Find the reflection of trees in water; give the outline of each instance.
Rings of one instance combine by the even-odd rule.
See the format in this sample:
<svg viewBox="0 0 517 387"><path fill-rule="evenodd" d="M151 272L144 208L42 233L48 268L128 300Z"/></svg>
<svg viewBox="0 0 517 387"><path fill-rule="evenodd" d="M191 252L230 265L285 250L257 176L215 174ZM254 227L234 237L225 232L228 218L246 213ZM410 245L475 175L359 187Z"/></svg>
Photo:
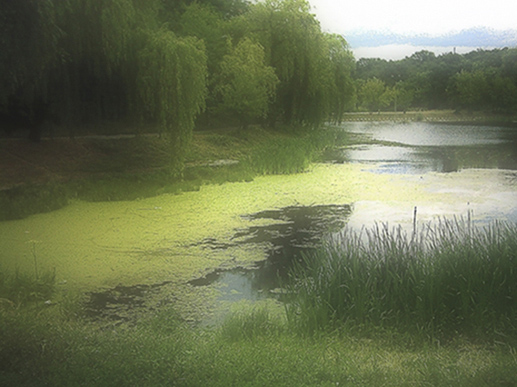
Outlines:
<svg viewBox="0 0 517 387"><path fill-rule="evenodd" d="M267 259L259 264L259 268L252 273L252 286L258 289L272 289L278 287L278 278L285 278L293 264L301 261L303 254L316 247L327 233L344 228L347 217L351 214L351 207L347 205L320 205L318 206L292 206L277 210L269 210L246 216L249 220L268 219L284 222L270 225L258 226L253 226L236 233L233 239L238 240L235 244L264 243L268 245Z"/></svg>
<svg viewBox="0 0 517 387"><path fill-rule="evenodd" d="M291 206L276 210L268 210L245 216L243 217L251 221L264 219L282 222L257 226L251 226L235 233L230 243L222 243L212 238L208 238L195 245L213 249L222 250L241 245L253 244L264 246L266 251L266 259L257 263L255 270L234 269L229 271L249 279L253 288L257 290L269 290L279 287L279 279L285 279L294 263L300 262L304 254L317 247L325 235L343 228L351 212L351 205L318 205L316 206ZM227 270L217 270L201 278L190 281L193 286L205 286L219 280L221 275Z"/></svg>
<svg viewBox="0 0 517 387"><path fill-rule="evenodd" d="M462 169L477 168L489 168L517 170L517 148L515 143L508 143L506 144L496 144L461 147L442 147L430 152L432 158L441 163L441 168L436 169L439 172L454 172Z"/></svg>

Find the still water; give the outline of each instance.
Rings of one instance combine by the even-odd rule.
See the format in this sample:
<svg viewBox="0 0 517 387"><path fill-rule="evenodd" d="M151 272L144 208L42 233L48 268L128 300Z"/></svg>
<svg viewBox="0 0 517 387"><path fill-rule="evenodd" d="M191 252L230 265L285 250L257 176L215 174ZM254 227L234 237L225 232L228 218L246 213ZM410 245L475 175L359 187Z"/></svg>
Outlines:
<svg viewBox="0 0 517 387"><path fill-rule="evenodd" d="M61 210L16 221L0 222L0 260L3 270L27 272L55 270L59 287L65 292L81 295L87 316L95 320L118 321L134 321L149 311L154 313L172 305L187 320L215 324L234 303L281 299L282 292L279 288L289 269L306 252L317 247L329 235L347 227L358 230L381 221L411 229L416 206L419 225L443 217L464 216L468 213L480 225L494 219L517 222L517 130L501 127L467 126L421 123L396 124L384 123L348 123L341 126L354 140L354 145L329 152L322 163L315 164L305 174L257 177L254 181L205 186L198 192L161 196L129 202L92 203L76 202Z"/></svg>
<svg viewBox="0 0 517 387"><path fill-rule="evenodd" d="M517 131L513 128L481 126L449 125L429 123L414 123L350 123L344 128L347 132L362 136L367 144L359 144L342 149L335 150L327 154L327 159L331 160L367 163L376 165L371 169L377 173L420 174L431 172L455 172L466 169L483 168L517 170Z"/></svg>

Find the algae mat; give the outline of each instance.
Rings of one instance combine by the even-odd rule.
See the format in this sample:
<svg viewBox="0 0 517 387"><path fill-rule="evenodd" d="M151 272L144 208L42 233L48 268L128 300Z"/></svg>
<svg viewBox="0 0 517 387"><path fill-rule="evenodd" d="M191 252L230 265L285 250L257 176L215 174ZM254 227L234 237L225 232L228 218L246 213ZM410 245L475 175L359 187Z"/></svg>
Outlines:
<svg viewBox="0 0 517 387"><path fill-rule="evenodd" d="M417 206L422 220L442 215L465 214L467 209L478 210L480 216L485 212L505 214L515 212L516 194L515 175L506 171L469 170L450 174L429 173L423 176L377 174L370 171L371 165L351 164L315 164L308 172L294 175L258 177L252 182L233 183L203 186L200 191L125 202L108 202L98 203L76 202L58 211L32 216L27 219L0 223L0 267L2 271L34 273L55 270L58 284L69 291L84 292L110 288L120 285L171 283L189 292L188 281L221 267L247 266L265 258L264 246L234 246L225 250L204 249L200 241L211 239L221 242L230 241L236 230L249 227L251 222L242 215L294 205L353 204L353 211L349 223L355 228L374 221L386 221L411 224L413 206Z"/></svg>

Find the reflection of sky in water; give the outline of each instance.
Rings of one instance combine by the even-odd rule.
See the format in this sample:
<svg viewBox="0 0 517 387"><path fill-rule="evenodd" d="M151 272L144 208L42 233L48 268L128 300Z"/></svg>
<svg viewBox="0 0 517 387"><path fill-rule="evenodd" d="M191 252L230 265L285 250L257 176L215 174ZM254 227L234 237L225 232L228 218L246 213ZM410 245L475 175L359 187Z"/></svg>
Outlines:
<svg viewBox="0 0 517 387"><path fill-rule="evenodd" d="M414 146L461 146L497 144L505 142L504 135L505 131L498 127L451 125L412 122L407 124L393 123L357 123L347 124L346 129L351 132L356 133L363 133L369 135L374 140L381 141L396 142L402 144Z"/></svg>
<svg viewBox="0 0 517 387"><path fill-rule="evenodd" d="M379 145L363 145L359 146L351 147L343 150L343 154L344 158L353 162L368 163L375 163L374 173L392 173L399 174L424 173L434 171L444 171L444 166L442 162L419 152L416 149L409 147L387 146Z"/></svg>
<svg viewBox="0 0 517 387"><path fill-rule="evenodd" d="M405 177L404 180L411 182L417 187L432 196L409 202L402 200L380 198L376 200L361 200L354 203L353 210L348 222L348 226L354 229L360 229L364 226L368 227L380 222L387 222L392 225L401 225L405 228L412 228L414 206L417 207L417 218L419 222L435 221L441 218L466 217L470 210L474 222L481 225L486 224L494 220L517 222L517 172L513 171L481 169L471 169L448 174L430 173L421 176L415 175Z"/></svg>
<svg viewBox="0 0 517 387"><path fill-rule="evenodd" d="M517 134L515 130L498 127L446 125L423 123L396 124L392 123L352 123L345 126L346 130L353 133L360 133L367 136L370 140L386 142L390 144L365 144L348 147L334 154L334 160L374 164L370 170L376 173L403 174L423 174L434 171L448 173L470 168L486 168L517 169Z"/></svg>

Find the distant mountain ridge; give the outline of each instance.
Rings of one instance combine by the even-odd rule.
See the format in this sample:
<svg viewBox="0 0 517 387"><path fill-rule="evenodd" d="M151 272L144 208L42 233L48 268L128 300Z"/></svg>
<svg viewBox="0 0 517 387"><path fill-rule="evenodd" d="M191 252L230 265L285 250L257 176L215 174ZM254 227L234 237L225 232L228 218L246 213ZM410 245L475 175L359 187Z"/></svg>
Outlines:
<svg viewBox="0 0 517 387"><path fill-rule="evenodd" d="M513 30L496 30L483 27L478 28L473 28L445 35L435 36L423 34L417 35L406 35L389 32L385 33L374 31L369 31L350 33L344 36L352 48L367 47L374 47L397 44L407 44L415 46L451 46L478 47L495 47L499 48L508 47L517 47L517 29Z"/></svg>

